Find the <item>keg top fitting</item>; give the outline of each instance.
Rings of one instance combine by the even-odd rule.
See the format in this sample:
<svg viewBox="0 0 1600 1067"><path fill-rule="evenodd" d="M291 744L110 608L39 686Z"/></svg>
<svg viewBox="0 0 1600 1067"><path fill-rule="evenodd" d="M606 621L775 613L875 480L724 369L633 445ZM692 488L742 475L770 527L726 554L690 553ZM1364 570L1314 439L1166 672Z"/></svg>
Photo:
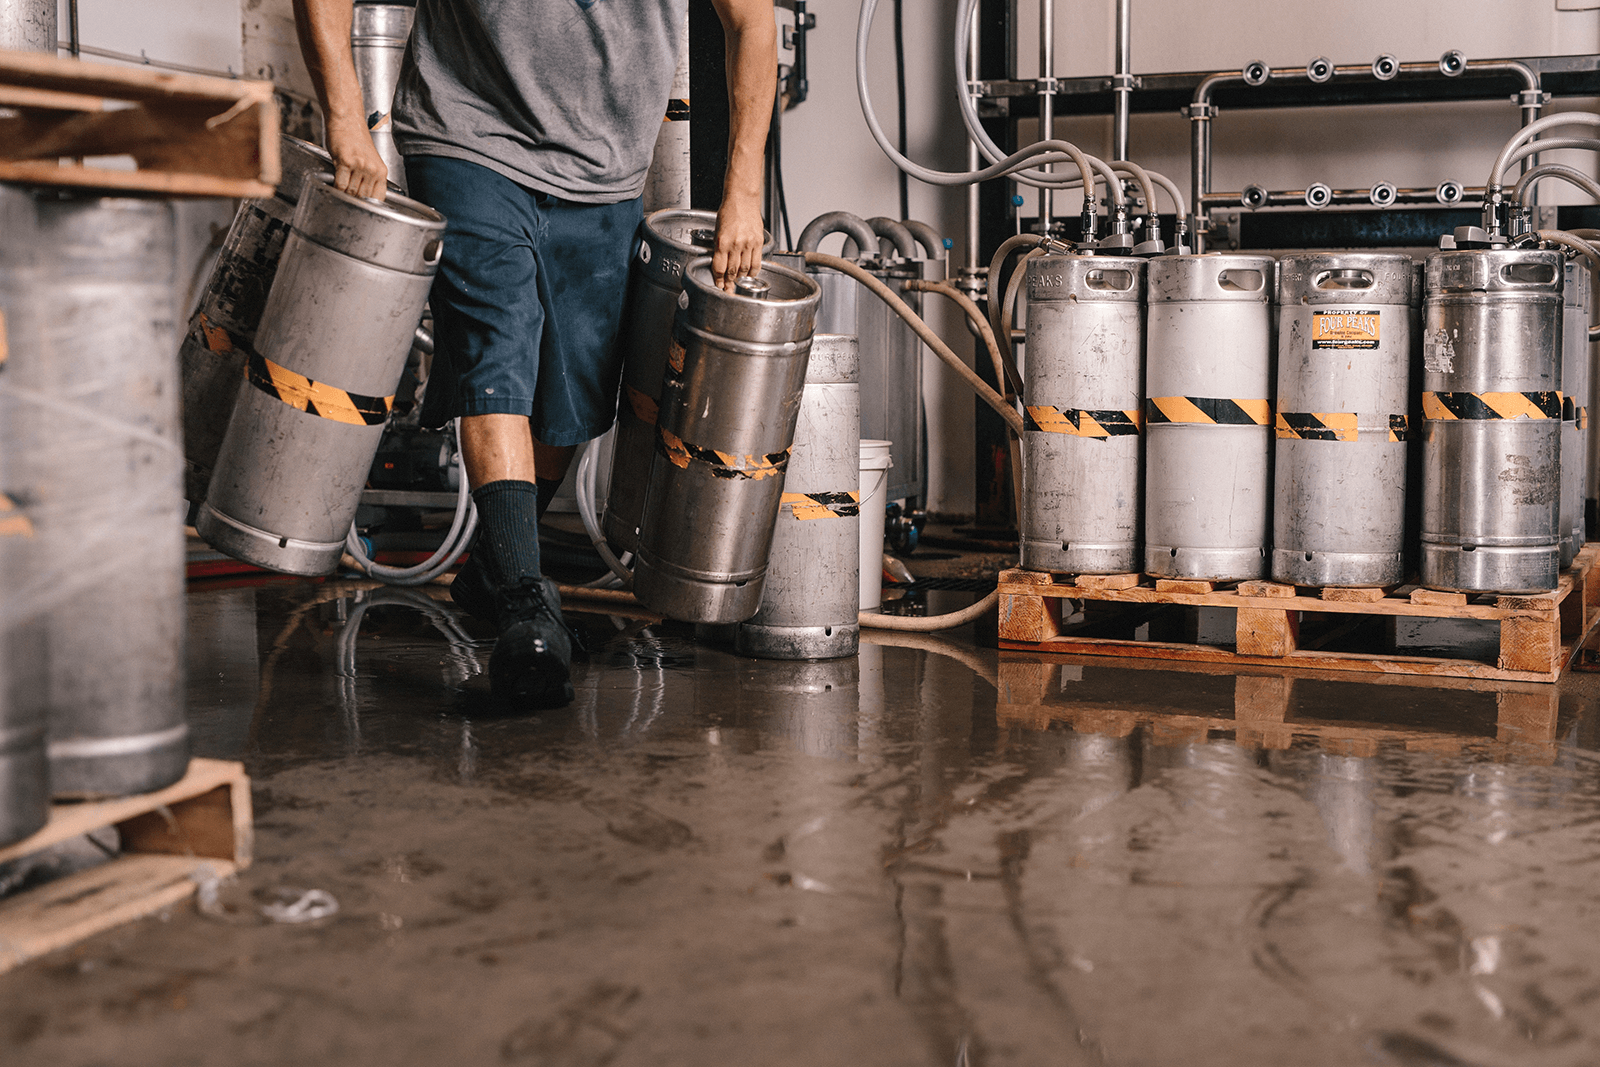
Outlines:
<svg viewBox="0 0 1600 1067"><path fill-rule="evenodd" d="M1026 268L1027 294L1030 302L1076 301L1139 303L1143 298L1147 259L1127 256L1044 255L1029 260Z"/></svg>
<svg viewBox="0 0 1600 1067"><path fill-rule="evenodd" d="M331 175L324 174L307 183L294 217L294 231L323 246L375 266L418 275L435 274L442 254L445 219L438 211L407 197L392 193L382 203L357 197L334 189Z"/></svg>
<svg viewBox="0 0 1600 1067"><path fill-rule="evenodd" d="M1520 295L1536 298L1560 299L1564 288L1564 257L1561 251L1505 248L1438 251L1429 256L1425 264L1425 290L1427 295L1461 293L1492 292L1508 297Z"/></svg>
<svg viewBox="0 0 1600 1067"><path fill-rule="evenodd" d="M807 384L854 384L859 382L860 374L858 344L856 334L844 334L818 333L813 336L805 380Z"/></svg>
<svg viewBox="0 0 1600 1067"><path fill-rule="evenodd" d="M684 291L680 297L680 320L713 335L750 342L781 344L802 340L812 333L821 290L819 285L804 273L771 263L763 263L755 279L767 286L766 295L758 297L726 292L715 284L712 277L710 257L701 257L690 263L684 274Z"/></svg>
<svg viewBox="0 0 1600 1067"><path fill-rule="evenodd" d="M1283 256L1278 265L1278 302L1285 306L1293 304L1335 304L1347 306L1357 303L1408 306L1416 302L1415 280L1416 276L1414 261L1405 253L1309 253Z"/></svg>
<svg viewBox="0 0 1600 1067"><path fill-rule="evenodd" d="M674 291L681 287L683 275L689 262L713 252L717 222L717 214L711 211L670 208L651 213L643 221L637 258L648 276ZM771 250L772 242L770 235L764 233L763 257Z"/></svg>
<svg viewBox="0 0 1600 1067"><path fill-rule="evenodd" d="M1147 275L1148 303L1210 302L1222 301L1271 304L1276 294L1276 262L1272 256L1205 253L1205 254L1157 258L1149 261Z"/></svg>

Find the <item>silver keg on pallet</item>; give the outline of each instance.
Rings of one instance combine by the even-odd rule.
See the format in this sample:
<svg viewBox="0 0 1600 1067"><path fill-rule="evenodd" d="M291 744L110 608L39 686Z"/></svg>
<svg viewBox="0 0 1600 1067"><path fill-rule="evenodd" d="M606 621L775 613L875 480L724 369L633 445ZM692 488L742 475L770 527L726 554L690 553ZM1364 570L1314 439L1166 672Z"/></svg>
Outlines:
<svg viewBox="0 0 1600 1067"><path fill-rule="evenodd" d="M632 263L618 344L623 354L623 371L611 471L603 528L608 543L619 551L636 550L646 488L656 450L656 420L685 270L690 261L708 255L714 246L717 221L715 212L669 209L653 213L643 221L639 248ZM762 254L771 248L767 237Z"/></svg>
<svg viewBox="0 0 1600 1067"><path fill-rule="evenodd" d="M783 480L801 401L819 289L805 274L772 264L763 265L758 275L738 279L735 293L724 292L713 282L709 257L689 264L674 330L657 429L658 461L653 464L641 523L634 592L647 607L674 618L699 623L731 623L749 619L760 607L768 556L783 491Z"/></svg>
<svg viewBox="0 0 1600 1067"><path fill-rule="evenodd" d="M1403 582L1412 328L1415 266L1406 254L1333 253L1285 256L1279 263L1278 373L1271 578L1279 582L1311 586L1381 586Z"/></svg>
<svg viewBox="0 0 1600 1067"><path fill-rule="evenodd" d="M1095 574L1139 571L1140 491L1142 454L1144 327L1142 311L1146 261L1132 258L1047 255L1030 259L1026 265L1027 307L1025 430L1023 437L1023 497L1021 523L1021 566L1029 570Z"/></svg>
<svg viewBox="0 0 1600 1067"><path fill-rule="evenodd" d="M803 392L759 611L738 627L735 648L740 654L767 659L823 659L855 655L858 645L860 467L859 448L859 373L856 338L846 335L816 334L812 340Z"/></svg>
<svg viewBox="0 0 1600 1067"><path fill-rule="evenodd" d="M285 135L281 141L282 177L272 197L241 202L180 348L185 480L185 496L195 513L204 496L246 370L246 354L251 348L307 176L334 170L330 155L315 145Z"/></svg>
<svg viewBox="0 0 1600 1067"><path fill-rule="evenodd" d="M353 11L351 41L352 56L362 94L363 112L374 144L387 167L389 181L405 192L406 182L402 158L395 143L391 113L403 58L415 16L415 6L356 0Z"/></svg>
<svg viewBox="0 0 1600 1067"><path fill-rule="evenodd" d="M1424 308L1422 584L1437 589L1474 592L1532 593L1555 588L1559 572L1560 432L1560 378L1564 261L1561 253L1534 249L1487 249L1436 252L1427 259Z"/></svg>
<svg viewBox="0 0 1600 1067"><path fill-rule="evenodd" d="M427 206L397 195L376 203L338 192L323 176L306 184L249 360L247 387L240 392L197 523L198 533L217 549L247 562L291 574L323 575L337 567L442 251L444 218Z"/></svg>
<svg viewBox="0 0 1600 1067"><path fill-rule="evenodd" d="M1590 351L1588 332L1592 317L1592 294L1591 271L1583 259L1572 259L1565 265L1561 370L1562 412L1561 444L1560 565L1564 569L1570 565L1587 540L1587 526L1585 518L1585 492L1588 476L1589 361Z"/></svg>
<svg viewBox="0 0 1600 1067"><path fill-rule="evenodd" d="M175 316L172 307L175 228L173 207L161 201L69 196L5 186L0 188L0 295L9 354L0 384L4 496L19 508L30 535L7 538L5 605L11 640L10 714L26 721L48 714L51 786L58 796L135 793L161 788L182 776L189 760L184 691L185 602Z"/></svg>
<svg viewBox="0 0 1600 1067"><path fill-rule="evenodd" d="M1275 262L1270 256L1208 254L1151 259L1147 275L1146 461L1144 570L1154 576L1190 579L1227 580L1259 578L1266 574L1270 495L1272 320Z"/></svg>
<svg viewBox="0 0 1600 1067"><path fill-rule="evenodd" d="M0 447L0 588L8 592L0 601L0 847L18 840L41 828L48 818L49 791L46 749L47 721L43 701L12 697L13 672L7 668L12 659L25 665L30 656L14 636L18 621L12 617L16 606L11 591L21 587L25 572L22 568L26 547L17 542L33 535L31 521L3 491L10 482L6 475L6 447ZM5 387L5 362L0 361L0 446L10 446L6 426L11 401Z"/></svg>

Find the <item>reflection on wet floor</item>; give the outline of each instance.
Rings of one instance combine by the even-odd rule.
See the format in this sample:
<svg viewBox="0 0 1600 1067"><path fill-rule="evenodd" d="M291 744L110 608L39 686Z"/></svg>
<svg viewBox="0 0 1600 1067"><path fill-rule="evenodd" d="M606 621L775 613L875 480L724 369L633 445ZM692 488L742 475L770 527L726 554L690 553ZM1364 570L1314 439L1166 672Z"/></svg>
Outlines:
<svg viewBox="0 0 1600 1067"><path fill-rule="evenodd" d="M11 1062L519 1062L556 1065L689 1063L1578 1065L1600 1062L1600 889L1600 729L1586 675L1556 686L1189 672L991 651L960 639L868 634L859 659L819 663L759 663L695 641L691 629L644 619L576 614L589 646L570 709L537 717L511 715L491 701L484 672L491 634L430 592L327 583L275 582L191 591L191 710L199 754L246 760L258 788L258 864L230 892L241 898L316 886L340 898L341 914L309 928L220 927L184 908L0 978L0 1028Z"/></svg>

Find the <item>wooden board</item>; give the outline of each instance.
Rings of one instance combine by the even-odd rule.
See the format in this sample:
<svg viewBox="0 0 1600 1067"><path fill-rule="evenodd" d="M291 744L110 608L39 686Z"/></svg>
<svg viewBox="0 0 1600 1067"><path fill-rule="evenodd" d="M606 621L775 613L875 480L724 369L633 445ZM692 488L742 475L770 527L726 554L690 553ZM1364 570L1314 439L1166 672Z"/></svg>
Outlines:
<svg viewBox="0 0 1600 1067"><path fill-rule="evenodd" d="M279 176L279 116L271 83L208 77L94 63L37 53L0 50L0 104L16 112L0 119L0 180L42 185L159 193L167 196L258 197L271 195ZM132 156L136 171L82 164L80 158Z"/></svg>
<svg viewBox="0 0 1600 1067"><path fill-rule="evenodd" d="M248 867L252 861L253 827L249 781L240 763L195 758L183 780L158 792L101 802L53 805L49 823L33 836L0 850L0 862L18 859L99 829L115 825L121 838L121 855L105 864L69 875L0 901L0 972L186 898L207 877L223 877Z"/></svg>

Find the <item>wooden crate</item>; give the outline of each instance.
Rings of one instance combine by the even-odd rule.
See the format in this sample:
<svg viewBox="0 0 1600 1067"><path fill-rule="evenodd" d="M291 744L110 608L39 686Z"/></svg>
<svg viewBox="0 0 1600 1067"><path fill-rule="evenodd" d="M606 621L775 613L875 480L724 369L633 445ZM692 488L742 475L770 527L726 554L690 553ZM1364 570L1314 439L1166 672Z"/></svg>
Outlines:
<svg viewBox="0 0 1600 1067"><path fill-rule="evenodd" d="M180 782L154 793L101 802L55 804L47 826L23 841L0 850L0 862L12 861L101 828L115 825L121 837L121 854L107 863L68 875L0 901L0 972L185 899L206 877L224 877L251 865L253 826L249 780L240 763L196 758Z"/></svg>
<svg viewBox="0 0 1600 1067"><path fill-rule="evenodd" d="M0 106L12 113L0 119L0 181L180 196L251 198L271 196L279 177L279 117L271 83L161 72L150 68L112 66L37 53L0 50ZM132 156L139 169L125 170L83 164L83 157Z"/></svg>
<svg viewBox="0 0 1600 1067"><path fill-rule="evenodd" d="M1240 582L1237 587L1185 592L1135 576L1097 576L1078 579L1013 569L999 575L999 647L1059 653L1167 660L1188 663L1305 667L1323 670L1539 682L1555 682L1582 645L1593 642L1600 615L1600 577L1593 570L1600 557L1600 543L1586 546L1553 592L1534 596L1469 597L1404 587L1359 599L1342 590L1305 590L1269 582ZM1491 620L1500 623L1499 652L1494 662L1436 657L1315 651L1299 648L1300 616L1309 613ZM1234 649L1196 644L1073 636L1063 627L1061 605L1067 599L1115 603L1233 608L1238 613Z"/></svg>

